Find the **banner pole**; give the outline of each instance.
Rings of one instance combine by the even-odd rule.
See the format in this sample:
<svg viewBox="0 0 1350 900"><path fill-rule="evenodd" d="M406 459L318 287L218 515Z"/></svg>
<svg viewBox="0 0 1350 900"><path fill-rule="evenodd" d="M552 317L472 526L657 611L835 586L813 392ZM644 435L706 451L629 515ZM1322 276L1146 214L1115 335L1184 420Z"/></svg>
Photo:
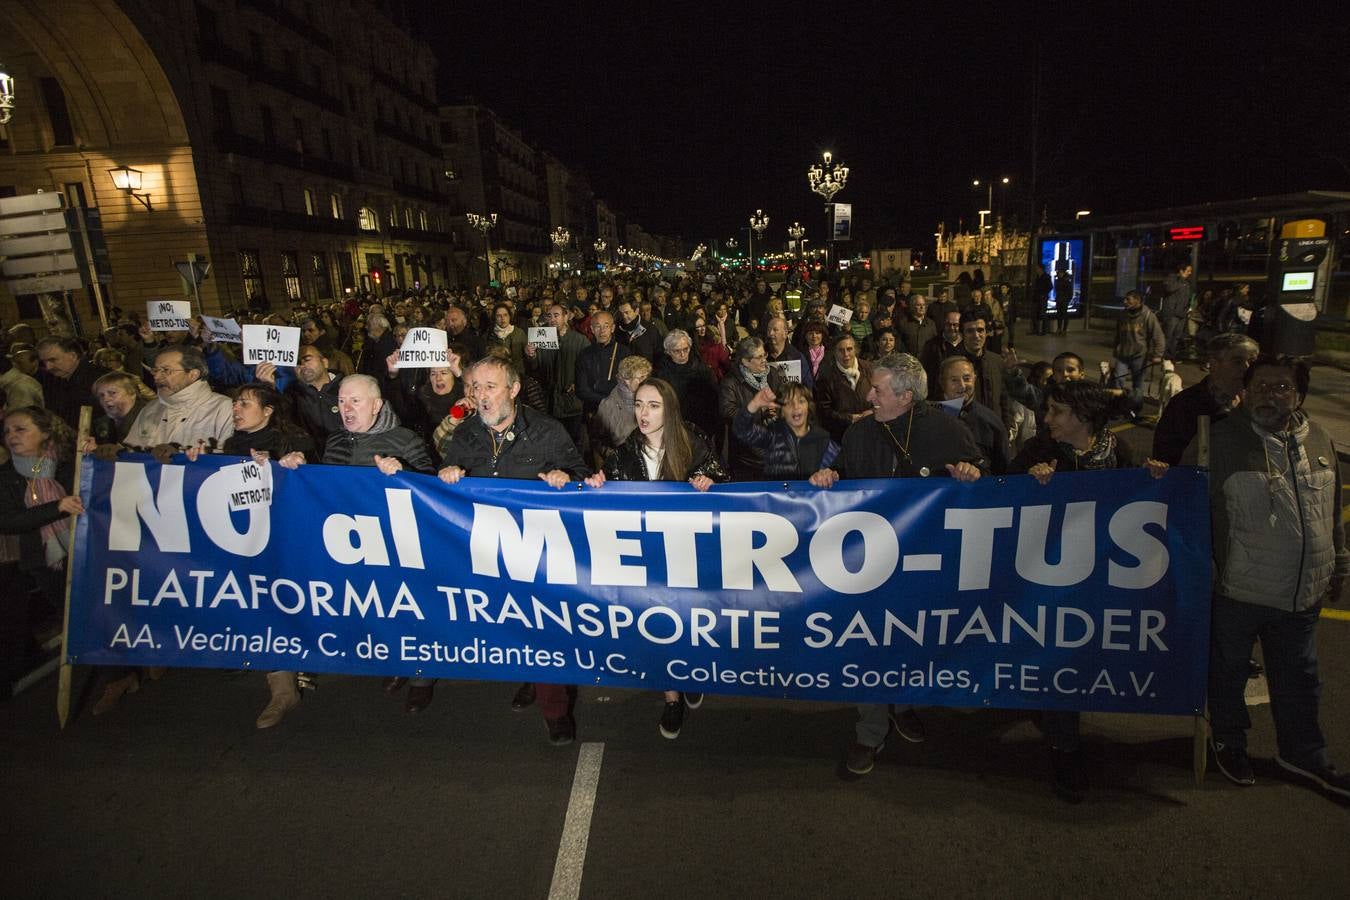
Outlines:
<svg viewBox="0 0 1350 900"><path fill-rule="evenodd" d="M1209 727L1206 715L1207 691L1203 708L1194 716L1193 729L1193 771L1196 787L1202 786L1207 771ZM1207 474L1210 466L1210 416L1200 416L1197 420L1197 458L1198 464Z"/></svg>
<svg viewBox="0 0 1350 900"><path fill-rule="evenodd" d="M58 684L57 711L60 729L64 730L69 718L72 687L72 666L69 661L68 652L72 579L76 564L76 531L78 516L71 516L69 526L70 536L65 587L64 611ZM78 494L81 483L84 453L82 448L91 431L92 407L82 405L75 449L74 491Z"/></svg>

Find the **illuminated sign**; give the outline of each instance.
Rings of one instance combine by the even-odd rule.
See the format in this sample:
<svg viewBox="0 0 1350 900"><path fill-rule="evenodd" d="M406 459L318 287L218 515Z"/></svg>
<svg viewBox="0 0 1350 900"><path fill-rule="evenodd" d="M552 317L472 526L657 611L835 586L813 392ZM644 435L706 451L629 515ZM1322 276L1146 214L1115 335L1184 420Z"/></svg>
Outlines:
<svg viewBox="0 0 1350 900"><path fill-rule="evenodd" d="M1172 227L1168 229L1169 240L1174 242L1187 241L1202 241L1206 238L1205 226L1200 225L1196 226L1186 226Z"/></svg>
<svg viewBox="0 0 1350 900"><path fill-rule="evenodd" d="M1316 273L1311 271L1283 273L1281 292L1313 291Z"/></svg>

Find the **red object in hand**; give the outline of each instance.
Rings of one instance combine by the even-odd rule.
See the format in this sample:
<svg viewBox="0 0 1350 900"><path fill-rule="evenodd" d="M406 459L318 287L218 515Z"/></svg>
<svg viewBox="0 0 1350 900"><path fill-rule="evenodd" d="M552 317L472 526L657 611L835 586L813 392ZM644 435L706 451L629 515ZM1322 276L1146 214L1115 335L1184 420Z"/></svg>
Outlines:
<svg viewBox="0 0 1350 900"><path fill-rule="evenodd" d="M450 409L449 413L450 417L458 422L467 416L469 409L462 401L454 404Z"/></svg>

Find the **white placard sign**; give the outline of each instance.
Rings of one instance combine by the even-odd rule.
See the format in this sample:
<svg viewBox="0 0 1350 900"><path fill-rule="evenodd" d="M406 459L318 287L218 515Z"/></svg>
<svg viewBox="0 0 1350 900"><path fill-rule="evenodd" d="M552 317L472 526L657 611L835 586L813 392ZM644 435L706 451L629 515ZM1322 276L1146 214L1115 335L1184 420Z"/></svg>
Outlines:
<svg viewBox="0 0 1350 900"><path fill-rule="evenodd" d="M802 362L799 360L786 360L782 361L769 363L770 367L778 370L786 381L800 383L802 382Z"/></svg>
<svg viewBox="0 0 1350 900"><path fill-rule="evenodd" d="M241 329L238 323L233 318L219 318L211 316L203 315L202 320L213 341L218 342L241 344L243 342Z"/></svg>
<svg viewBox="0 0 1350 900"><path fill-rule="evenodd" d="M448 365L447 350L448 336L445 330L427 327L416 327L408 330L399 352L398 364L400 368L423 368L444 367Z"/></svg>
<svg viewBox="0 0 1350 900"><path fill-rule="evenodd" d="M272 497L272 476L270 464L259 465L253 459L237 465L222 467L215 478L220 478L228 499L228 506L231 511L270 506Z"/></svg>
<svg viewBox="0 0 1350 900"><path fill-rule="evenodd" d="M186 301L153 300L146 303L147 319L152 331L189 331L189 321L191 317L190 303Z"/></svg>
<svg viewBox="0 0 1350 900"><path fill-rule="evenodd" d="M829 323L841 326L848 325L853 314L853 310L839 305L832 305L827 315L826 319Z"/></svg>
<svg viewBox="0 0 1350 900"><path fill-rule="evenodd" d="M529 327L527 333L527 342L533 345L538 349L545 349L554 350L559 349L557 329L551 326Z"/></svg>
<svg viewBox="0 0 1350 900"><path fill-rule="evenodd" d="M255 365L261 363L270 363L281 366L292 366L296 365L301 334L301 329L296 327L269 325L246 324L242 326L244 360L245 365Z"/></svg>

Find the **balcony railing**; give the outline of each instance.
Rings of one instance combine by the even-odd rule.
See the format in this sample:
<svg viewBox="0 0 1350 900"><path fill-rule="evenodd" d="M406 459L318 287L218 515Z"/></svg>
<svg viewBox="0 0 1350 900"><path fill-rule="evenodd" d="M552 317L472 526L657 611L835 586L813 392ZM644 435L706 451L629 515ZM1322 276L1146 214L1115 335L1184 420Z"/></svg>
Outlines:
<svg viewBox="0 0 1350 900"><path fill-rule="evenodd" d="M349 165L308 154L304 154L276 145L271 145L232 131L216 130L215 135L216 148L223 153L233 153L268 162L351 182L356 180L353 168Z"/></svg>
<svg viewBox="0 0 1350 900"><path fill-rule="evenodd" d="M334 235L355 236L360 232L354 222L322 216L310 216L302 214L243 205L235 205L230 208L230 224L238 226L254 227Z"/></svg>
<svg viewBox="0 0 1350 900"><path fill-rule="evenodd" d="M308 84L286 73L270 69L259 64L249 56L222 43L198 36L198 48L202 59L234 69L253 81L268 84L301 99L340 115L346 115L346 107L341 99L325 94L318 86Z"/></svg>
<svg viewBox="0 0 1350 900"><path fill-rule="evenodd" d="M438 105L412 89L389 74L384 72L377 68L372 68L372 76L373 80L398 94L428 112L433 113L439 113Z"/></svg>
<svg viewBox="0 0 1350 900"><path fill-rule="evenodd" d="M333 43L330 37L319 30L311 23L291 13L278 3L267 0L239 0L241 5L255 9L326 51L333 52Z"/></svg>

